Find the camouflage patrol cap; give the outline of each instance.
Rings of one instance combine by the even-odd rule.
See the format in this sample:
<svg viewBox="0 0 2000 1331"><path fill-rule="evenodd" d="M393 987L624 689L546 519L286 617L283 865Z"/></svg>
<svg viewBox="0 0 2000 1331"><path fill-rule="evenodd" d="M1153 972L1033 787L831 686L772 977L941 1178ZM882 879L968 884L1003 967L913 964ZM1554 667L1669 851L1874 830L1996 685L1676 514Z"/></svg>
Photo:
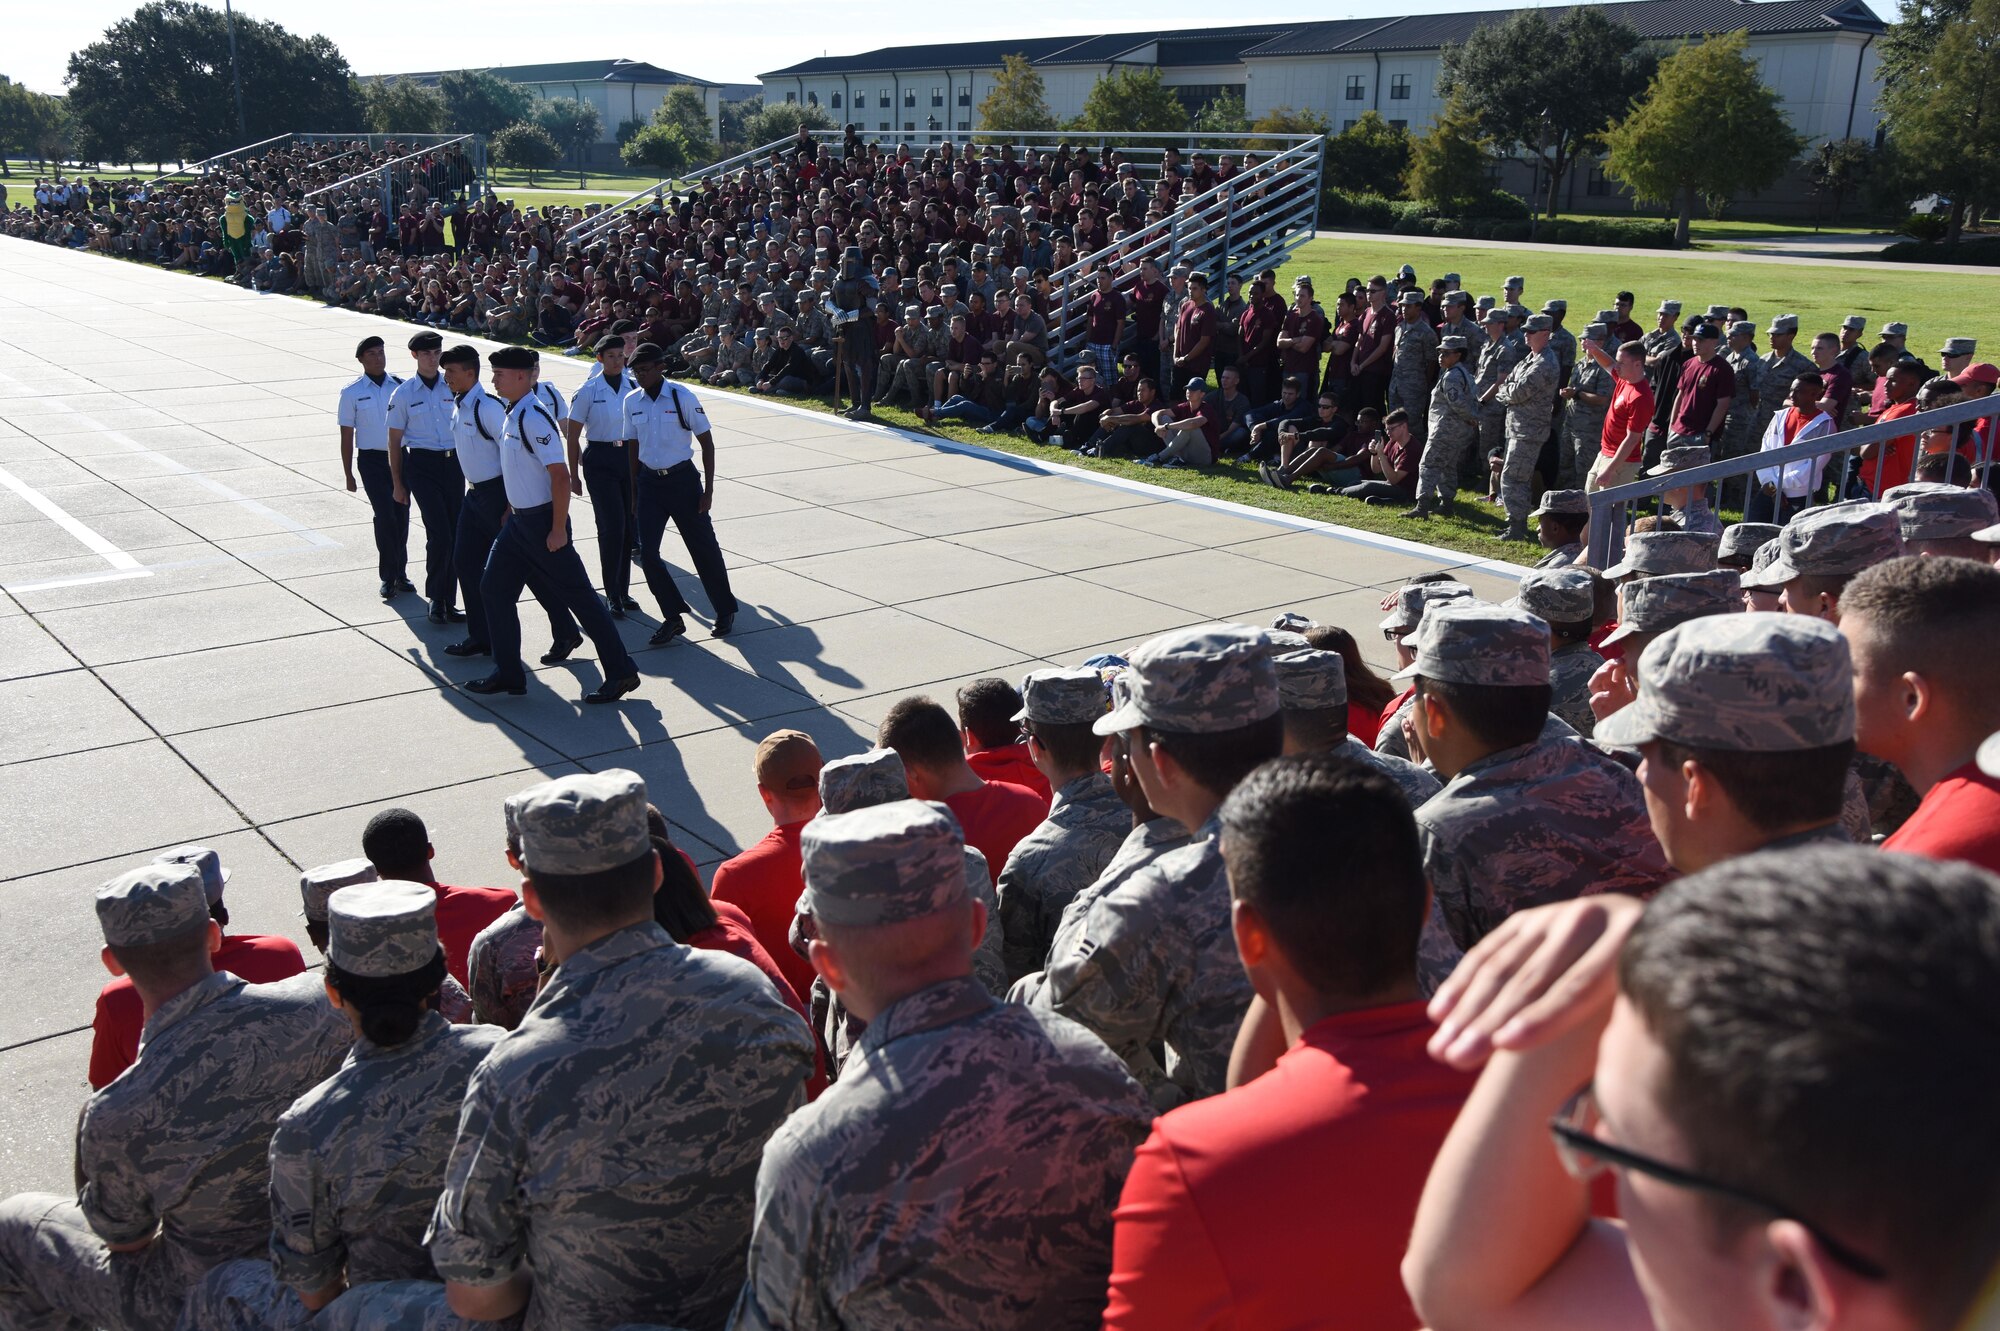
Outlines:
<svg viewBox="0 0 2000 1331"><path fill-rule="evenodd" d="M1504 608L1524 610L1550 623L1574 623L1591 619L1594 605L1594 580L1588 571L1572 567L1529 571L1521 578L1517 595L1503 603Z"/></svg>
<svg viewBox="0 0 2000 1331"><path fill-rule="evenodd" d="M1628 748L1661 738L1686 746L1740 752L1795 752L1850 741L1855 737L1855 704L1848 644L1837 628L1818 617L1762 612L1701 618L1672 628L1647 647L1637 663L1637 699L1597 724L1595 739Z"/></svg>
<svg viewBox="0 0 2000 1331"><path fill-rule="evenodd" d="M1541 312L1550 315L1561 313L1566 314L1568 307L1565 299L1550 299L1543 304Z"/></svg>
<svg viewBox="0 0 2000 1331"><path fill-rule="evenodd" d="M1585 336L1588 341L1600 341L1609 336L1610 330L1610 324L1605 321L1593 321L1585 326Z"/></svg>
<svg viewBox="0 0 2000 1331"><path fill-rule="evenodd" d="M1752 557L1750 570L1739 572L1739 584L1745 590L1776 592L1783 587L1783 579L1771 579L1770 574L1772 566L1776 564L1781 547L1778 539L1774 538L1757 547Z"/></svg>
<svg viewBox="0 0 2000 1331"><path fill-rule="evenodd" d="M1443 337L1439 343L1438 351L1457 351L1462 352L1468 350L1468 342L1464 336L1454 334Z"/></svg>
<svg viewBox="0 0 2000 1331"><path fill-rule="evenodd" d="M1442 304L1447 307L1456 305L1471 306L1473 302L1473 296L1461 289L1454 288L1447 291L1442 298Z"/></svg>
<svg viewBox="0 0 2000 1331"><path fill-rule="evenodd" d="M1293 651L1304 650L1311 647L1310 641L1304 634L1283 629L1271 629L1269 633L1275 649L1280 654Z"/></svg>
<svg viewBox="0 0 2000 1331"><path fill-rule="evenodd" d="M1719 536L1711 533L1671 531L1634 533L1627 537L1625 552L1619 563L1604 570L1605 576L1614 579L1636 574L1647 576L1675 573L1702 572L1715 567Z"/></svg>
<svg viewBox="0 0 2000 1331"><path fill-rule="evenodd" d="M1317 711L1344 708L1348 700L1344 662L1339 653L1306 647L1278 655L1275 660L1278 676L1281 709L1288 711Z"/></svg>
<svg viewBox="0 0 2000 1331"><path fill-rule="evenodd" d="M1530 513L1530 517L1540 517L1550 515L1587 517L1590 511L1586 491L1574 489L1545 490L1539 506Z"/></svg>
<svg viewBox="0 0 2000 1331"><path fill-rule="evenodd" d="M1536 314L1527 318L1522 326L1525 333L1550 332L1553 328L1553 321L1548 315Z"/></svg>
<svg viewBox="0 0 2000 1331"><path fill-rule="evenodd" d="M963 837L955 818L941 805L905 799L837 814L824 814L805 825L801 839L804 891L796 908L822 925L857 927L888 925L923 917L966 901L967 893Z"/></svg>
<svg viewBox="0 0 2000 1331"><path fill-rule="evenodd" d="M1666 315L1677 316L1681 314L1683 307L1682 302L1675 300L1663 300L1657 310L1658 315Z"/></svg>
<svg viewBox="0 0 2000 1331"><path fill-rule="evenodd" d="M823 810L830 815L909 798L906 770L900 755L895 749L882 748L825 761L820 770L819 788Z"/></svg>
<svg viewBox="0 0 2000 1331"><path fill-rule="evenodd" d="M1971 539L1986 544L2000 544L2000 522L1993 525L1970 533Z"/></svg>
<svg viewBox="0 0 2000 1331"><path fill-rule="evenodd" d="M1403 305L1422 304L1424 300L1423 293L1414 289L1410 289L1402 292L1399 297L1397 303Z"/></svg>
<svg viewBox="0 0 2000 1331"><path fill-rule="evenodd" d="M1474 591L1469 585L1454 581L1407 584L1398 590L1395 608L1378 626L1385 631L1398 630L1406 633L1415 629L1423 617L1427 606L1433 603L1475 598Z"/></svg>
<svg viewBox="0 0 2000 1331"><path fill-rule="evenodd" d="M1866 316L1859 314L1850 314L1844 318L1841 324L1843 330L1859 332L1865 331L1867 324Z"/></svg>
<svg viewBox="0 0 2000 1331"><path fill-rule="evenodd" d="M1051 725L1072 725L1093 722L1107 711L1107 694L1101 677L1096 670L1051 668L1029 672L1021 681L1022 709L1011 718L1015 721L1030 721Z"/></svg>
<svg viewBox="0 0 2000 1331"><path fill-rule="evenodd" d="M1752 556L1762 547L1780 535L1783 527L1772 523L1739 522L1724 528L1718 547L1718 559Z"/></svg>
<svg viewBox="0 0 2000 1331"><path fill-rule="evenodd" d="M1275 618L1271 626L1272 630L1282 630L1301 634L1315 625L1314 621L1307 615L1294 611L1288 611L1280 614Z"/></svg>
<svg viewBox="0 0 2000 1331"><path fill-rule="evenodd" d="M1131 696L1121 707L1095 721L1094 732L1107 736L1142 725L1180 733L1215 733L1238 729L1269 717L1279 710L1277 674L1272 658L1275 646L1266 630L1235 624L1213 623L1162 634L1144 643L1131 654L1127 674Z"/></svg>
<svg viewBox="0 0 2000 1331"><path fill-rule="evenodd" d="M1788 524L1777 541L1778 554L1763 575L1769 585L1779 585L1805 575L1850 575L1905 553L1897 510L1889 504L1858 500L1805 509Z"/></svg>
<svg viewBox="0 0 2000 1331"><path fill-rule="evenodd" d="M96 913L105 942L112 947L136 947L187 937L211 919L198 870L187 864L154 862L125 872L100 886L95 897Z"/></svg>
<svg viewBox="0 0 2000 1331"><path fill-rule="evenodd" d="M1730 321L1725 331L1727 335L1732 338L1741 336L1755 338L1756 330L1754 322L1747 320Z"/></svg>
<svg viewBox="0 0 2000 1331"><path fill-rule="evenodd" d="M338 890L353 885L377 882L379 875L373 864L366 858L353 858L311 868L302 873L300 879L304 917L309 921L327 921L329 899Z"/></svg>
<svg viewBox="0 0 2000 1331"><path fill-rule="evenodd" d="M197 845L183 845L162 853L155 857L155 862L185 864L195 868L202 878L205 897L209 905L213 906L222 900L225 885L231 874L222 866L218 853L211 848Z"/></svg>
<svg viewBox="0 0 2000 1331"><path fill-rule="evenodd" d="M1493 306L1486 309L1482 317L1482 322L1489 324L1505 323L1509 317L1505 309L1497 306Z"/></svg>
<svg viewBox="0 0 2000 1331"><path fill-rule="evenodd" d="M1645 476L1659 476L1707 465L1712 461L1711 449L1704 445L1684 445L1664 449L1655 465L1644 472Z"/></svg>
<svg viewBox="0 0 2000 1331"><path fill-rule="evenodd" d="M628 769L609 770L559 778L524 792L517 812L524 869L531 874L586 875L619 868L652 852L646 811L647 799L644 781Z"/></svg>
<svg viewBox="0 0 2000 1331"><path fill-rule="evenodd" d="M1548 622L1526 611L1500 606L1443 604L1426 613L1416 633L1414 663L1390 678L1401 681L1421 676L1445 682L1497 686L1533 686L1549 684L1550 643Z"/></svg>
<svg viewBox="0 0 2000 1331"><path fill-rule="evenodd" d="M438 955L439 943L435 917L437 894L427 886L399 879L355 885L328 902L327 962L350 974L374 978L404 975L422 969Z"/></svg>
<svg viewBox="0 0 2000 1331"><path fill-rule="evenodd" d="M1726 320L1730 312L1730 307L1724 304L1712 304L1706 308L1706 317L1711 320Z"/></svg>
<svg viewBox="0 0 2000 1331"><path fill-rule="evenodd" d="M1767 332L1773 334L1788 332L1796 332L1798 327L1798 316L1794 314L1786 314L1773 317Z"/></svg>
<svg viewBox="0 0 2000 1331"><path fill-rule="evenodd" d="M1606 644L1621 641L1639 633L1659 633L1693 619L1710 615L1736 613L1742 609L1740 577L1735 570L1719 569L1700 573L1662 575L1627 584L1620 589L1620 618L1617 628L1603 640Z"/></svg>
<svg viewBox="0 0 2000 1331"><path fill-rule="evenodd" d="M1609 327L1619 322L1618 310L1614 309L1599 309L1593 316L1593 323L1601 323Z"/></svg>
<svg viewBox="0 0 2000 1331"><path fill-rule="evenodd" d="M1907 542L1963 538L2000 521L2000 507L1990 490L1969 488L1934 482L1914 482L1892 487L1883 493L1882 500L1897 509L1902 539Z"/></svg>
<svg viewBox="0 0 2000 1331"><path fill-rule="evenodd" d="M1976 353L1977 339L1962 337L1952 337L1945 341L1939 352L1940 357L1969 357Z"/></svg>

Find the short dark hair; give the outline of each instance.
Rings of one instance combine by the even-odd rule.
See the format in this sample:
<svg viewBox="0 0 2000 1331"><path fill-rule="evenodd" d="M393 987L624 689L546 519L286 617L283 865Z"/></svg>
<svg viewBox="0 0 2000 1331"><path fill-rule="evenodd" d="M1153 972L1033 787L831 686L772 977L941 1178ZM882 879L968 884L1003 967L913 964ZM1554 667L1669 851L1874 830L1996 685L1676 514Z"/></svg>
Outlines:
<svg viewBox="0 0 2000 1331"><path fill-rule="evenodd" d="M429 879L428 861L431 847L427 830L421 818L408 808L393 807L376 813L368 822L362 836L362 850L382 878L423 882Z"/></svg>
<svg viewBox="0 0 2000 1331"><path fill-rule="evenodd" d="M882 747L896 750L906 764L939 767L963 759L965 753L957 724L941 705L926 695L911 695L897 700L878 728L878 743Z"/></svg>
<svg viewBox="0 0 2000 1331"><path fill-rule="evenodd" d="M1143 738L1135 737L1134 743L1151 742L1157 743L1196 783L1217 797L1226 797L1254 768L1282 753L1284 732L1281 713L1274 712L1271 716L1232 730L1208 733L1174 732L1146 726L1137 728Z"/></svg>
<svg viewBox="0 0 2000 1331"><path fill-rule="evenodd" d="M363 976L347 972L329 960L325 967L325 978L344 1002L356 1009L363 1035L377 1046L392 1047L405 1043L416 1033L425 1013L433 1007L448 968L440 948L428 963L414 971L386 977Z"/></svg>
<svg viewBox="0 0 2000 1331"><path fill-rule="evenodd" d="M971 732L982 747L1000 747L1016 742L1020 726L1012 719L1022 709L1023 701L1019 692L1010 682L998 677L982 677L962 686L956 693L958 725Z"/></svg>
<svg viewBox="0 0 2000 1331"><path fill-rule="evenodd" d="M1443 701L1457 720L1482 743L1495 749L1510 748L1535 742L1547 720L1552 697L1551 685L1482 685L1439 680L1418 675L1416 693Z"/></svg>
<svg viewBox="0 0 2000 1331"><path fill-rule="evenodd" d="M1232 894L1263 916L1293 967L1321 994L1355 998L1371 996L1413 979L1426 905L1426 880L1415 822L1407 801L1392 781L1348 759L1318 754L1276 758L1261 765L1241 781L1221 807L1221 846Z"/></svg>
<svg viewBox="0 0 2000 1331"><path fill-rule="evenodd" d="M662 866L662 882L653 897L654 920L678 942L684 943L717 923L718 917L706 890L667 836L652 834L651 839Z"/></svg>
<svg viewBox="0 0 2000 1331"><path fill-rule="evenodd" d="M1568 544L1578 539L1584 526L1588 521L1588 515L1551 512L1545 512L1539 520L1542 527L1553 529L1566 535L1568 539L1561 543Z"/></svg>
<svg viewBox="0 0 2000 1331"><path fill-rule="evenodd" d="M1094 732L1092 722L1057 724L1029 720L1025 724L1037 742L1047 749L1058 767L1072 771L1086 768L1096 770L1104 740Z"/></svg>
<svg viewBox="0 0 2000 1331"><path fill-rule="evenodd" d="M198 978L201 958L207 955L205 940L209 920L205 920L176 935L150 943L131 945L110 945L108 950L130 978L151 988L163 988Z"/></svg>
<svg viewBox="0 0 2000 1331"><path fill-rule="evenodd" d="M1992 664L2000 657L2000 569L1967 558L1902 558L1881 563L1855 576L1841 595L1842 614L1865 616L1874 639L1894 672L1914 671L1938 682L1960 703L1984 698L1990 693Z"/></svg>
<svg viewBox="0 0 2000 1331"><path fill-rule="evenodd" d="M1811 749L1779 752L1752 752L1683 745L1664 739L1659 741L1660 759L1677 769L1691 759L1712 775L1739 812L1757 829L1773 833L1796 827L1832 823L1842 814L1846 780L1856 744L1851 740Z"/></svg>
<svg viewBox="0 0 2000 1331"><path fill-rule="evenodd" d="M1348 734L1347 709L1343 707L1312 709L1284 709L1281 713L1285 737L1297 749L1307 752L1325 752L1342 743Z"/></svg>
<svg viewBox="0 0 2000 1331"><path fill-rule="evenodd" d="M1990 1127L2000 1110L2000 1030L1990 1018L2000 1004L2000 882L1972 866L1848 847L1812 847L1734 858L1668 885L1649 905L1620 955L1620 989L1666 1054L1662 1105L1690 1147L1690 1168L1785 1205L1880 1264L1929 1326L1957 1325L1982 1288L2000 1242L2000 1149ZM1734 1225L1770 1217L1712 1198L1707 1204L1718 1223Z"/></svg>
<svg viewBox="0 0 2000 1331"><path fill-rule="evenodd" d="M1406 409L1399 407L1390 410L1383 418L1384 426L1399 424L1408 424L1411 419Z"/></svg>
<svg viewBox="0 0 2000 1331"><path fill-rule="evenodd" d="M652 896L657 852L650 847L643 855L615 868L587 874L548 874L529 871L527 875L549 917L562 927L580 932L624 921Z"/></svg>

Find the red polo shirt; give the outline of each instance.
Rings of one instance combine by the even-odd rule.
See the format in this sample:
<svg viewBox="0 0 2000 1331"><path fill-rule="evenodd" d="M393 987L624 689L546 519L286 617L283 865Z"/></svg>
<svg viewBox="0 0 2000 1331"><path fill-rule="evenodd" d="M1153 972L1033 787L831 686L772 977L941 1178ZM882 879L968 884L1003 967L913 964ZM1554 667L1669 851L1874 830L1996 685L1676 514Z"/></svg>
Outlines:
<svg viewBox="0 0 2000 1331"><path fill-rule="evenodd" d="M761 840L715 868L711 890L712 901L737 906L747 918L757 940L776 963L795 992L802 997L810 993L815 972L810 962L790 947L789 932L803 888L800 836L806 821L802 821L773 827Z"/></svg>
<svg viewBox="0 0 2000 1331"><path fill-rule="evenodd" d="M989 780L975 790L947 796L943 801L959 821L966 843L984 854L995 883L1014 846L1045 819L1048 807L1034 791L1008 782Z"/></svg>
<svg viewBox="0 0 2000 1331"><path fill-rule="evenodd" d="M1878 497L1885 489L1911 480L1917 439L1914 434L1894 438L1883 444L1875 457L1861 463L1861 480ZM1888 404L1875 418L1875 423L1882 423L1916 414L1917 409L1914 401Z"/></svg>
<svg viewBox="0 0 2000 1331"><path fill-rule="evenodd" d="M1902 827L1884 841L1882 848L1936 859L1964 861L2000 874L2000 781L1985 774L1976 763L1967 763L1936 783Z"/></svg>
<svg viewBox="0 0 2000 1331"><path fill-rule="evenodd" d="M1005 782L1029 788L1042 797L1045 806L1052 802L1052 790L1047 780L1033 764L1025 741L1012 744L978 750L968 754L967 762L983 780Z"/></svg>
<svg viewBox="0 0 2000 1331"><path fill-rule="evenodd" d="M88 1075L92 1089L101 1089L130 1067L137 1057L144 1020L143 1003L129 977L117 977L103 987L97 1000ZM296 976L306 969L298 946L282 936L224 935L219 949L210 957L215 970L231 973L252 984L272 983Z"/></svg>
<svg viewBox="0 0 2000 1331"><path fill-rule="evenodd" d="M1106 1330L1338 1326L1344 1331L1407 1331L1419 1324L1398 1272L1419 1196L1435 1155L1476 1078L1434 1062L1423 1048L1433 1028L1420 1001L1336 1015L1317 1023L1264 1076L1233 1091L1177 1109L1160 1118L1137 1154L1117 1208Z"/></svg>
<svg viewBox="0 0 2000 1331"><path fill-rule="evenodd" d="M488 925L513 908L518 899L513 890L479 887L455 887L432 882L432 888L437 897L436 923L449 974L462 985L468 984L468 957L473 939Z"/></svg>

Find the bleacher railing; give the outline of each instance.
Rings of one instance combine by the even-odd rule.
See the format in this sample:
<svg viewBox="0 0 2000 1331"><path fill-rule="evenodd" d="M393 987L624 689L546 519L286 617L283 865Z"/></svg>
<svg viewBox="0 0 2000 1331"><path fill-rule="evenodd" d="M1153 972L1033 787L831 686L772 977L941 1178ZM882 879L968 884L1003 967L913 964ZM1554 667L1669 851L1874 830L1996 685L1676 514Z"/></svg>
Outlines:
<svg viewBox="0 0 2000 1331"><path fill-rule="evenodd" d="M1804 442L1598 490L1589 495L1590 516L1589 565L1599 569L1611 566L1622 553L1627 526L1638 508L1663 512L1666 492L1695 487L1715 486L1743 477L1748 487L1761 489L1755 473L1776 470L1781 481L1786 463L1825 461L1818 471L1823 483L1810 487L1803 508L1838 501L1862 485L1862 475L1887 464L1879 459L1860 460L1861 448L1909 436L1917 441L1904 474L1881 476L1877 485L1857 492L1878 496L1889 487L1911 481L1925 452L1924 435L1939 429L1952 431L1949 450L1958 451L1970 445L1974 484L1985 485L1995 461L1994 442L2000 427L2000 395L1956 403L1893 420L1829 434ZM1985 422L1983 430L1963 429L1973 422Z"/></svg>
<svg viewBox="0 0 2000 1331"><path fill-rule="evenodd" d="M635 210L650 205L665 206L668 195L681 193L711 178L732 174L767 158L775 151L781 151L796 141L789 137L740 152L682 175L665 178L595 212L587 215L564 230L558 241L573 248L586 246Z"/></svg>
<svg viewBox="0 0 2000 1331"><path fill-rule="evenodd" d="M1202 193L1182 201L1172 213L1053 273L1050 280L1056 295L1049 336L1051 359L1066 367L1085 353L1089 301L1096 289L1095 269L1102 262L1114 269L1114 289L1127 293L1139 279L1141 262L1151 257L1164 272L1182 261L1210 277L1212 296L1221 298L1227 277L1279 266L1313 234L1321 191L1324 154L1322 136L1286 136L1294 145ZM1171 311L1171 301L1162 312L1161 344L1170 346L1173 329L1163 326Z"/></svg>
<svg viewBox="0 0 2000 1331"><path fill-rule="evenodd" d="M975 156L989 147L1011 146L1017 155L1033 152L1049 156L1066 147L1073 153L1087 148L1095 158L1108 146L1131 163L1142 180L1157 181L1166 150L1177 149L1184 159L1196 151L1208 156L1259 157L1307 142L1317 136L1301 135L1220 135L1210 132L1051 132L1028 137L996 135L995 131L928 128L883 131L862 129L856 135L863 143L892 149L906 145L919 158L924 149L949 144ZM814 131L814 138L837 147L844 140L843 130Z"/></svg>
<svg viewBox="0 0 2000 1331"><path fill-rule="evenodd" d="M240 146L185 165L143 183L140 188L148 190L169 180L185 176L205 176L232 159L243 159L290 141L297 136L292 132L285 132L253 143Z"/></svg>
<svg viewBox="0 0 2000 1331"><path fill-rule="evenodd" d="M419 136L388 135L379 137L398 143L417 138L433 138L438 140L384 163L370 167L303 195L304 202L331 196L336 198L349 194L379 191L385 214L394 218L400 201L397 188L400 183L406 191L418 163L442 150L459 147L471 162L472 177L463 184L468 193L477 194L477 183L484 180L484 136L469 133L452 136L433 135Z"/></svg>

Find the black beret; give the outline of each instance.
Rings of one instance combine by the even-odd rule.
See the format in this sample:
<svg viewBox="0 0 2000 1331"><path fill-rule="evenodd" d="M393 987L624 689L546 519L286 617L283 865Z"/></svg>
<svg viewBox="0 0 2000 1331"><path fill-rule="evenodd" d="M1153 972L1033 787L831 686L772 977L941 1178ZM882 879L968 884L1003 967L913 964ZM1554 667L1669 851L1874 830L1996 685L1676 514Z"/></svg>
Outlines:
<svg viewBox="0 0 2000 1331"><path fill-rule="evenodd" d="M356 348L355 355L357 360L371 350L383 348L385 344L383 339L378 336L371 336L360 341Z"/></svg>
<svg viewBox="0 0 2000 1331"><path fill-rule="evenodd" d="M665 354L658 345L651 343L642 343L636 350L631 359L634 365L654 364L664 362Z"/></svg>
<svg viewBox="0 0 2000 1331"><path fill-rule="evenodd" d="M517 346L505 346L489 355L489 363L495 370L525 370L534 368L537 362L536 354L529 348Z"/></svg>
<svg viewBox="0 0 2000 1331"><path fill-rule="evenodd" d="M414 334L407 343L408 348L413 351L437 350L442 348L442 339L439 333L433 330L427 330Z"/></svg>

